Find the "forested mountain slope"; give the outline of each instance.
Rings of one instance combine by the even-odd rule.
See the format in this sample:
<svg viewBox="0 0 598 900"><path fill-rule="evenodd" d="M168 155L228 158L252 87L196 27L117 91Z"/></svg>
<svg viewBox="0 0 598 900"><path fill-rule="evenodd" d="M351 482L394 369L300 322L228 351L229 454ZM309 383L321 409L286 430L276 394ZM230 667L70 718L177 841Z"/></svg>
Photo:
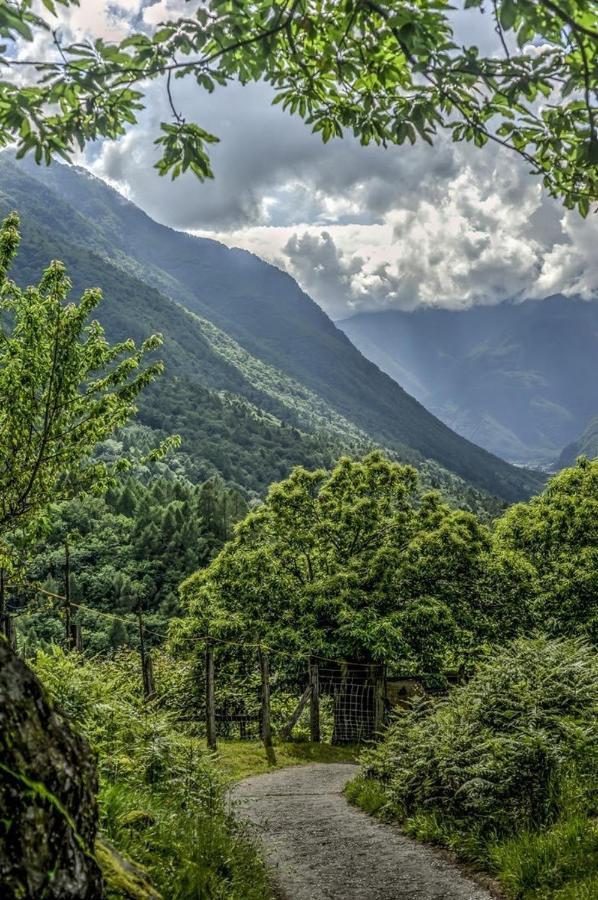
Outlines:
<svg viewBox="0 0 598 900"><path fill-rule="evenodd" d="M595 416L588 424L578 439L565 447L562 452L559 458L559 467L565 467L572 466L575 462L576 458L580 456L585 456L591 459L598 458L598 416Z"/></svg>
<svg viewBox="0 0 598 900"><path fill-rule="evenodd" d="M0 156L0 217L13 207L19 210L22 222L22 244L11 275L19 283L35 283L51 258L63 259L73 282L73 296L90 286L101 286L105 297L98 314L111 341L129 336L140 342L152 332L164 334L164 345L159 352L167 366L166 375L149 389L141 404L139 421L165 433L177 432L183 435L183 452L188 456L186 470L198 482L217 473L251 491L262 493L273 479L285 476L293 465L317 466L330 464L342 450L349 451L362 446L365 440L354 426L333 413L326 404L302 386L253 358L208 322L203 322L170 298L102 258L92 224L51 191L39 190L38 183L16 171ZM87 246L73 242L76 234Z"/></svg>
<svg viewBox="0 0 598 900"><path fill-rule="evenodd" d="M563 446L576 439L597 409L598 363L598 303L556 295L543 301L505 302L493 307L476 307L463 311L430 309L359 314L338 324L360 350L454 429L493 452L518 463L548 463L556 460Z"/></svg>
<svg viewBox="0 0 598 900"><path fill-rule="evenodd" d="M350 342L289 276L244 251L229 249L213 241L191 237L160 226L110 188L84 171L57 166L41 170L27 170L3 156L0 160L0 213L13 206L21 211L25 239L17 278L33 281L49 257L64 258L77 289L93 284L101 285L107 299L101 316L111 338L130 334L139 340L150 331L162 331L166 338L164 354L170 375L181 379L188 402L195 384L243 397L257 408L300 430L298 456L322 455L322 433L333 443L355 446L367 438L409 457L426 456L484 490L511 501L537 490L540 481L533 474L514 468L455 434L356 350Z"/></svg>

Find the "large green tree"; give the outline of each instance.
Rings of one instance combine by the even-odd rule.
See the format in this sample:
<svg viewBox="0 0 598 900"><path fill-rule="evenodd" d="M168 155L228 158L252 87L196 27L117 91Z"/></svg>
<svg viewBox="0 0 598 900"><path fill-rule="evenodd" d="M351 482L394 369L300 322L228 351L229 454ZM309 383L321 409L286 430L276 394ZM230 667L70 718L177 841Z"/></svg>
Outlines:
<svg viewBox="0 0 598 900"><path fill-rule="evenodd" d="M363 143L395 144L422 139L431 143L439 129L448 129L454 140L498 143L523 158L551 194L585 214L598 195L598 149L596 95L598 25L595 0L463 0L491 33L495 32L498 52L484 57L475 45L459 46L454 41L452 7L447 0L242 0L189 2L186 14L158 26L153 33L133 30L123 42L63 43L53 0L42 0L48 13L35 15L32 0L9 0L0 5L0 37L9 40L0 59L0 70L19 75L0 82L0 143L19 142L19 154L34 150L38 161L58 154L68 157L74 147L104 137L115 138L136 121L150 79L163 79L171 107L172 119L161 123L159 171L175 176L190 168L200 179L211 175L207 147L217 139L195 122L186 121L177 107L173 79L189 77L208 92L232 80L266 80L274 89L276 102L305 119L326 141L352 131ZM44 31L53 37L53 53L39 59L15 57L13 41L36 41ZM77 0L55 0L64 7Z"/></svg>
<svg viewBox="0 0 598 900"><path fill-rule="evenodd" d="M134 415L137 395L163 370L160 361L147 362L146 355L160 345L160 336L149 337L138 349L131 340L111 345L98 321L88 319L102 298L99 290L87 290L77 303L67 301L71 286L63 265L55 260L47 267L38 286L22 289L8 278L9 267L19 245L19 224L17 214L10 215L0 227L0 566L10 565L12 554L7 541L16 534L39 524L49 505L77 492L103 490L111 477L111 467L93 457L94 447Z"/></svg>
<svg viewBox="0 0 598 900"><path fill-rule="evenodd" d="M531 605L538 628L556 636L586 636L598 644L598 460L590 461L582 457L575 466L564 470L552 479L543 493L527 502L511 507L496 525L495 556L498 560L505 554L512 558L517 557L531 568L532 575L521 596L521 604Z"/></svg>
<svg viewBox="0 0 598 900"><path fill-rule="evenodd" d="M435 494L421 494L414 468L390 462L377 452L360 461L343 458L332 472L296 469L288 479L272 487L265 503L242 522L234 537L206 570L200 571L183 585L183 594L199 631L222 637L265 642L276 649L318 652L330 657L394 662L402 667L435 672L463 665L481 642L519 628L510 600L521 593L512 587L521 577L520 567L503 560L497 566L490 556L490 532L470 513L451 509Z"/></svg>

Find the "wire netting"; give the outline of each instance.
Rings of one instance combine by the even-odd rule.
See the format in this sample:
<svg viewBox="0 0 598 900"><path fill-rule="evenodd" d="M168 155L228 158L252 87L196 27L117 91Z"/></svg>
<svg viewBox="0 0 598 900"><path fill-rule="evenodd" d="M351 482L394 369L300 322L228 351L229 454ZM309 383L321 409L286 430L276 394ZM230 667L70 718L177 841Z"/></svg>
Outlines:
<svg viewBox="0 0 598 900"><path fill-rule="evenodd" d="M320 665L318 669L320 697L332 700L332 732L330 739L333 744L358 743L372 738L375 732L376 718L376 689L375 682L365 667L350 668L336 665Z"/></svg>

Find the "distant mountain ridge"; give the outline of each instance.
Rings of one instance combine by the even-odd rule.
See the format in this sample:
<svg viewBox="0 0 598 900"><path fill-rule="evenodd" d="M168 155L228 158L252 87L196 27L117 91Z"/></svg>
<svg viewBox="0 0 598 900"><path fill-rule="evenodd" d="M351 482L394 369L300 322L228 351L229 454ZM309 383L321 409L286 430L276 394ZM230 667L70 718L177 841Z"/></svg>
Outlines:
<svg viewBox="0 0 598 900"><path fill-rule="evenodd" d="M521 464L555 464L562 447L577 438L590 418L598 413L598 303L556 295L541 301L511 302L459 311L428 308L407 312L397 310L372 313L362 313L338 323L359 349L369 358L401 383L450 427L506 459Z"/></svg>
<svg viewBox="0 0 598 900"><path fill-rule="evenodd" d="M512 501L539 489L540 481L534 474L512 467L455 434L362 355L288 275L244 251L230 249L214 241L191 237L157 224L112 189L82 170L57 165L41 170L17 166L4 155L0 159L0 213L14 206L23 214L25 252L19 276L33 281L50 255L64 257L77 288L97 283L107 296L101 316L112 338L129 334L138 339L156 328L164 333L168 373L185 385L186 396L192 396L193 384L237 395L278 420L283 428L296 428L318 456L326 442L347 448L376 443L415 461L428 458L482 490Z"/></svg>
<svg viewBox="0 0 598 900"><path fill-rule="evenodd" d="M593 459L598 458L598 416L595 416L588 424L578 439L565 447L560 456L559 461L559 467L567 467L573 465L579 456L585 456L589 459Z"/></svg>

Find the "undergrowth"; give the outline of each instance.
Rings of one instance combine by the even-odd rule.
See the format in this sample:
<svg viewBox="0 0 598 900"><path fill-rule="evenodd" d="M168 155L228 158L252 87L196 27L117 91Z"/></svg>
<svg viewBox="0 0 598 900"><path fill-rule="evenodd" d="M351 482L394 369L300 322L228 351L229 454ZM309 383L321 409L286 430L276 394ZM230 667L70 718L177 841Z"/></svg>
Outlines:
<svg viewBox="0 0 598 900"><path fill-rule="evenodd" d="M522 900L596 900L598 893L598 661L595 650L577 640L539 639L519 641L484 663L467 685L453 689L448 698L398 714L381 746L365 753L363 771L347 788L348 799L381 818L400 822L405 832L420 840L440 844L496 878L507 897Z"/></svg>
<svg viewBox="0 0 598 900"><path fill-rule="evenodd" d="M266 869L252 841L226 808L225 792L229 779L219 768L215 757L206 750L201 740L186 732L159 702L144 704L140 691L137 659L127 652L111 660L89 660L54 650L38 654L33 666L53 699L87 738L98 753L100 781L100 832L117 850L145 868L154 886L167 900L266 900L271 896ZM108 892L111 898L132 896L113 888Z"/></svg>

